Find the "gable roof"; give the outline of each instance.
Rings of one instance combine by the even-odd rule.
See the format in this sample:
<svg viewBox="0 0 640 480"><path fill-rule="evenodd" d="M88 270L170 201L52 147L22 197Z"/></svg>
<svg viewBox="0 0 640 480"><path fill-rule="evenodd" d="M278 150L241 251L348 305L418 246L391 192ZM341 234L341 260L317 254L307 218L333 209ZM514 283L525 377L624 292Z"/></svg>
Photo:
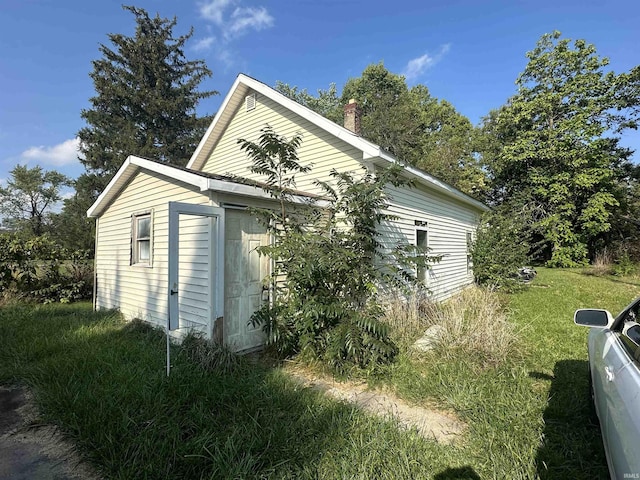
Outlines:
<svg viewBox="0 0 640 480"><path fill-rule="evenodd" d="M187 167L172 166L141 157L130 155L126 160L101 194L87 212L87 217L99 217L138 172L145 171L160 174L195 187L202 191L215 191L271 200L273 198L264 189L267 185L251 180L214 174L193 170ZM295 192L291 199L295 203L307 203L313 199L319 207L324 205L324 198L320 196L301 192Z"/></svg>
<svg viewBox="0 0 640 480"><path fill-rule="evenodd" d="M186 167L197 171L201 170L214 148L232 119L237 109L244 101L247 95L253 90L279 104L313 124L362 151L362 160L378 162L385 166L390 165L400 165L413 178L437 191L484 211L489 211L489 207L431 175L415 167L406 165L379 146L354 133L278 92L262 82L243 74L239 74L225 98L221 106L193 154Z"/></svg>

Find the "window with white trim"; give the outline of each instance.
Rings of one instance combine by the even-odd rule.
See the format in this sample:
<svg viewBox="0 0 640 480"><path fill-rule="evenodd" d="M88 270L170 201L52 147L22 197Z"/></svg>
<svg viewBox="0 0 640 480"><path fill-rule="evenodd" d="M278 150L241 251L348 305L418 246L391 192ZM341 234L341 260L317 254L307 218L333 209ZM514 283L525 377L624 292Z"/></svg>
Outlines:
<svg viewBox="0 0 640 480"><path fill-rule="evenodd" d="M418 227L415 231L415 245L421 249L423 256L427 256L428 242L428 232L426 228L426 222L420 222L425 224L422 228ZM426 265L422 265L418 264L416 267L416 276L417 280L422 282L426 284L428 280L428 269Z"/></svg>
<svg viewBox="0 0 640 480"><path fill-rule="evenodd" d="M152 217L151 212L146 212L141 214L136 214L132 216L131 261L132 265L152 266Z"/></svg>

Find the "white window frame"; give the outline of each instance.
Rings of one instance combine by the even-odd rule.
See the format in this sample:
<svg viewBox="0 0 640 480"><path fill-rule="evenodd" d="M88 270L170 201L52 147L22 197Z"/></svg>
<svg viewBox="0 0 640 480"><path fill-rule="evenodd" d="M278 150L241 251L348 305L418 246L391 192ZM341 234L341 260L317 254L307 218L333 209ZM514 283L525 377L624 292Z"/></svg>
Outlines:
<svg viewBox="0 0 640 480"><path fill-rule="evenodd" d="M131 265L141 267L152 268L153 264L153 228L154 224L153 217L153 210L147 210L147 211L132 213L131 220ZM140 238L138 235L138 220L149 218L149 237ZM140 242L149 241L149 259L140 259Z"/></svg>
<svg viewBox="0 0 640 480"><path fill-rule="evenodd" d="M420 246L418 243L418 232L424 232L426 236L426 248L429 249L429 233L428 226L427 222L421 222L420 221L421 225L415 227L414 240L414 244L416 247ZM416 276L417 280L421 282L426 285L429 283L429 268L425 268L423 278L419 277L420 272L418 266L416 266L415 271ZM427 252L424 256L428 256Z"/></svg>

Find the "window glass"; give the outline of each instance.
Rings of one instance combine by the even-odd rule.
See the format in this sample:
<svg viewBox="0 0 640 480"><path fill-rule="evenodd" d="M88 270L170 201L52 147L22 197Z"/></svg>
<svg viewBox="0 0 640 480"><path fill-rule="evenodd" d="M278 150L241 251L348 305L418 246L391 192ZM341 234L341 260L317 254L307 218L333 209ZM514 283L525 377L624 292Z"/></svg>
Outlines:
<svg viewBox="0 0 640 480"><path fill-rule="evenodd" d="M141 262L148 262L150 259L150 241L148 240L139 240L138 243L138 249L139 247L138 256L138 260Z"/></svg>
<svg viewBox="0 0 640 480"><path fill-rule="evenodd" d="M416 246L424 250L422 253L425 255L428 247L428 235L426 230L416 230ZM426 283L427 280L428 270L425 265L418 264L416 270L416 276L419 281Z"/></svg>
<svg viewBox="0 0 640 480"><path fill-rule="evenodd" d="M425 230L417 230L416 233L416 245L422 248L426 249L427 247L427 231Z"/></svg>
<svg viewBox="0 0 640 480"><path fill-rule="evenodd" d="M140 239L145 238L149 238L150 236L150 217L149 216L145 217L138 218L138 238Z"/></svg>
<svg viewBox="0 0 640 480"><path fill-rule="evenodd" d="M634 325L629 327L626 331L627 336L637 345L640 345L640 326L638 325Z"/></svg>

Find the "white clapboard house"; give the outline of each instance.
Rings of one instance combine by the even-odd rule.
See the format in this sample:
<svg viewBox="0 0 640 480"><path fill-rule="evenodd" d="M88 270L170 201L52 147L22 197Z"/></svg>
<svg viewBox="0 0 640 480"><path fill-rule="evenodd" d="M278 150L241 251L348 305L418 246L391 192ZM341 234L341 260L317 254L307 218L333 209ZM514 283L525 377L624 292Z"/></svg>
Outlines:
<svg viewBox="0 0 640 480"><path fill-rule="evenodd" d="M322 194L313 180L331 181L330 170L361 172L400 163L398 159L358 135L359 122L356 104L345 105L345 126L338 125L250 77L239 74L185 169L133 156L128 158L88 212L96 220L95 309L119 309L126 318L138 318L179 331L198 328L208 336L222 339L238 351L253 349L264 341L260 331L252 327L248 321L251 315L267 298L263 280L268 275L270 262L255 251L256 247L271 241L265 230L247 211L247 207L271 207L273 203L269 196L252 182L241 179L261 180L249 172L250 160L237 143L238 139L258 140L261 129L268 125L283 136L303 135L298 155L302 164L313 164L312 171L296 177L301 202ZM428 246L432 254L444 257L424 278L436 299L446 298L474 281L468 256L468 248L485 205L417 168L405 167L403 173L414 181L413 187L389 188L391 203L390 212L397 218L381 227L382 242L390 246L404 243Z"/></svg>

